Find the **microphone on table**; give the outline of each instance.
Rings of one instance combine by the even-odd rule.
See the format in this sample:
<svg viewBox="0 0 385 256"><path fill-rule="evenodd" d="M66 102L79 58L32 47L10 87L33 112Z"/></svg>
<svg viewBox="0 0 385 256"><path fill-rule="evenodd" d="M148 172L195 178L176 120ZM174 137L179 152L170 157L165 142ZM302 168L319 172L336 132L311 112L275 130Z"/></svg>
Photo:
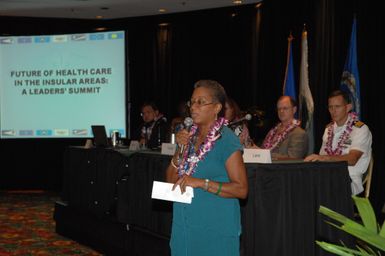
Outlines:
<svg viewBox="0 0 385 256"><path fill-rule="evenodd" d="M184 123L184 127L189 133L190 131L190 130L193 124L193 119L190 117L186 117L184 120L183 125ZM185 149L185 145L180 145L179 156L181 157Z"/></svg>
<svg viewBox="0 0 385 256"><path fill-rule="evenodd" d="M247 114L243 117L242 118L228 124L228 126L232 126L236 124L240 123L244 121L248 121L252 119L252 115L248 113L249 114Z"/></svg>

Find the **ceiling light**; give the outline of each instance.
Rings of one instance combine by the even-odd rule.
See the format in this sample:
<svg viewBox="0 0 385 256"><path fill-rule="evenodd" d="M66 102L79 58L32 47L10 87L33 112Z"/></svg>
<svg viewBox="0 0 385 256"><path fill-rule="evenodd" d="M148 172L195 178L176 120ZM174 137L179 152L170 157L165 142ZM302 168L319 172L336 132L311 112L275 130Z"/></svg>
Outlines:
<svg viewBox="0 0 385 256"><path fill-rule="evenodd" d="M170 24L168 23L159 23L158 26L163 27L167 26Z"/></svg>
<svg viewBox="0 0 385 256"><path fill-rule="evenodd" d="M242 4L242 0L233 0L233 4Z"/></svg>
<svg viewBox="0 0 385 256"><path fill-rule="evenodd" d="M97 14L96 19L102 19L104 17L100 15L98 15Z"/></svg>
<svg viewBox="0 0 385 256"><path fill-rule="evenodd" d="M108 29L105 27L99 27L94 29L96 31L104 31Z"/></svg>
<svg viewBox="0 0 385 256"><path fill-rule="evenodd" d="M262 5L262 3L260 2L255 5L256 8L260 8Z"/></svg>
<svg viewBox="0 0 385 256"><path fill-rule="evenodd" d="M162 13L166 12L166 9L165 8L161 8L158 10L161 14Z"/></svg>

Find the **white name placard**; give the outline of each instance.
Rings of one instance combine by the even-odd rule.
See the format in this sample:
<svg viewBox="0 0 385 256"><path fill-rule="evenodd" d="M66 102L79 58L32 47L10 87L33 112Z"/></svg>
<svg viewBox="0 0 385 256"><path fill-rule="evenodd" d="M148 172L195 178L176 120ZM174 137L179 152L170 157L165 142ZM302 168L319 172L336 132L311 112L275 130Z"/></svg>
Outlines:
<svg viewBox="0 0 385 256"><path fill-rule="evenodd" d="M161 154L164 155L174 155L174 154L176 150L176 144L168 143L162 143L161 150Z"/></svg>
<svg viewBox="0 0 385 256"><path fill-rule="evenodd" d="M247 163L272 163L270 150L266 149L244 149L243 158L244 162Z"/></svg>
<svg viewBox="0 0 385 256"><path fill-rule="evenodd" d="M133 140L130 142L129 149L131 151L136 151L140 149L140 146L139 141L135 140Z"/></svg>

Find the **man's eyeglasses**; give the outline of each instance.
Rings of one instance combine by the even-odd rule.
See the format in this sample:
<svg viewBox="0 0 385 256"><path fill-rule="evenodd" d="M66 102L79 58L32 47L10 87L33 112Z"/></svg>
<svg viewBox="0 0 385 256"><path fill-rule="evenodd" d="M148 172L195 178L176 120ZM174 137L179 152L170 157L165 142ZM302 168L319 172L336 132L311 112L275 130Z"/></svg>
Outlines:
<svg viewBox="0 0 385 256"><path fill-rule="evenodd" d="M280 111L287 111L293 108L294 107L280 107L282 108L277 108L278 113Z"/></svg>
<svg viewBox="0 0 385 256"><path fill-rule="evenodd" d="M337 110L341 108L347 106L345 105L329 105L328 108L328 110L332 110L336 109Z"/></svg>
<svg viewBox="0 0 385 256"><path fill-rule="evenodd" d="M214 104L217 102L206 102L206 101L202 99L197 99L199 100L189 101L188 101L186 105L189 107L191 107L196 104L199 107L201 107L212 104Z"/></svg>
<svg viewBox="0 0 385 256"><path fill-rule="evenodd" d="M146 111L148 112L141 112L140 115L141 116L143 117L145 114L152 114L155 112L151 111Z"/></svg>

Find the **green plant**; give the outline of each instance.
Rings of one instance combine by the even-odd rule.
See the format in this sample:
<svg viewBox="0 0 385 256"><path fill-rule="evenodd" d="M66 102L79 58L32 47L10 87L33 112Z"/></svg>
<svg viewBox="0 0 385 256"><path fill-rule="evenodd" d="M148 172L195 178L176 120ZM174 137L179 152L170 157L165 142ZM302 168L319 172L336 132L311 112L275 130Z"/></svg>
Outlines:
<svg viewBox="0 0 385 256"><path fill-rule="evenodd" d="M325 250L332 253L343 256L362 255L362 256L375 255L381 255L381 251L385 252L385 220L381 228L377 223L376 217L372 207L368 199L354 196L352 197L357 208L362 221L362 224L352 220L340 214L325 207L320 206L319 212L340 223L339 225L329 222L329 224L354 236L360 240L358 245L356 245L356 249L347 248L345 245L338 245L320 241L316 241L317 244Z"/></svg>

